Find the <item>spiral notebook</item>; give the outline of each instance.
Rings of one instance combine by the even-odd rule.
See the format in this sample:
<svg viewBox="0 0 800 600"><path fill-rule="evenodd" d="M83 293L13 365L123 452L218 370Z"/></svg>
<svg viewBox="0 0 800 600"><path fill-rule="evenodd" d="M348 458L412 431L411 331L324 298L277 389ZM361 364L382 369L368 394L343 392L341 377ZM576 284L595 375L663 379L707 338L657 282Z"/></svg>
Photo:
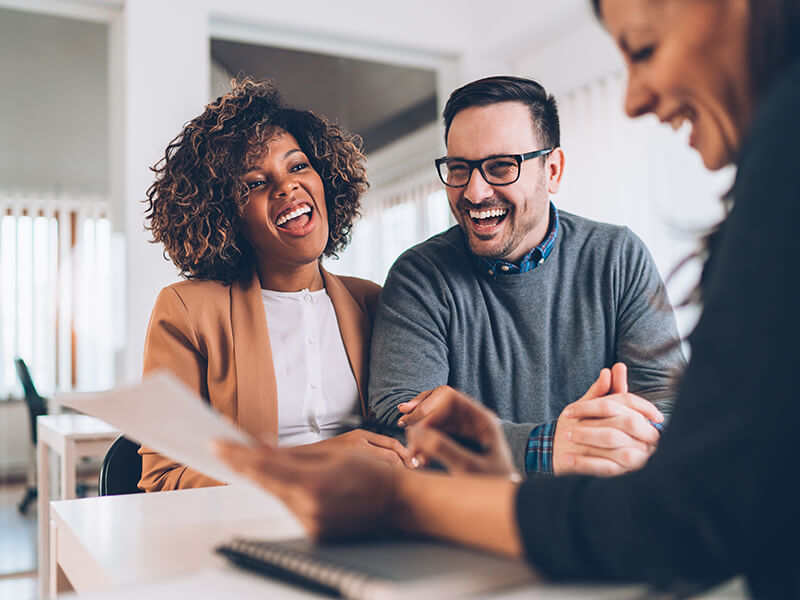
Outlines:
<svg viewBox="0 0 800 600"><path fill-rule="evenodd" d="M536 581L535 573L522 561L432 541L392 540L319 544L305 538L276 542L270 542L236 537L216 550L239 566L331 596L355 599L386 600L397 598L419 600L427 598L451 598Z"/></svg>

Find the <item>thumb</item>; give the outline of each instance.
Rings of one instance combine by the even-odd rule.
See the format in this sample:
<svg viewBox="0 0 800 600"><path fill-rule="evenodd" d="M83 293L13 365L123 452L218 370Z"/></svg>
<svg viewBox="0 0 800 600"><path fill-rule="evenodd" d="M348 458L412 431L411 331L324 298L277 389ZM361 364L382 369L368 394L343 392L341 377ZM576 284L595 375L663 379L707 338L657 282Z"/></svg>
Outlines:
<svg viewBox="0 0 800 600"><path fill-rule="evenodd" d="M614 364L611 370L611 393L628 393L627 366L623 363L619 362Z"/></svg>
<svg viewBox="0 0 800 600"><path fill-rule="evenodd" d="M593 399L609 395L611 387L611 371L607 368L601 369L601 371L597 379L590 387L587 391L579 400L586 400Z"/></svg>

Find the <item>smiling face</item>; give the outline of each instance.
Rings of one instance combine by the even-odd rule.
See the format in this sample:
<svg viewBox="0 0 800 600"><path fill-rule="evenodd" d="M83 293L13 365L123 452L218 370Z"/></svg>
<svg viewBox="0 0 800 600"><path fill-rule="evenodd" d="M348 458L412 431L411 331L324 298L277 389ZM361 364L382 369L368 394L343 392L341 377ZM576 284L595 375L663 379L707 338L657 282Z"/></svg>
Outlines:
<svg viewBox="0 0 800 600"><path fill-rule="evenodd" d="M545 159L537 158L522 162L519 180L509 186L493 186L487 183L478 170L473 170L467 187L446 189L452 213L466 235L470 248L475 255L516 262L543 240L547 232L549 223L549 193L555 193L558 189L563 168L563 153L557 149ZM501 102L485 106L473 106L460 111L453 118L447 138L447 157L477 160L494 155L526 153L543 148L534 129L529 108L521 102Z"/></svg>
<svg viewBox="0 0 800 600"><path fill-rule="evenodd" d="M748 68L747 44L749 21L749 5L747 0L601 0L600 7L604 23L622 51L628 70L628 86L625 104L627 113L633 117L653 112L662 122L671 124L676 129L687 120L691 123L690 145L696 149L709 169L719 169L735 159L752 112L750 88L746 75Z"/></svg>
<svg viewBox="0 0 800 600"><path fill-rule="evenodd" d="M243 180L249 191L248 201L242 210L243 234L254 249L258 260L260 274L263 282L266 269L273 273L287 273L302 267L315 264L325 249L328 239L328 223L323 184L319 175L313 168L294 137L286 132L278 132L268 143L264 153L245 175Z"/></svg>

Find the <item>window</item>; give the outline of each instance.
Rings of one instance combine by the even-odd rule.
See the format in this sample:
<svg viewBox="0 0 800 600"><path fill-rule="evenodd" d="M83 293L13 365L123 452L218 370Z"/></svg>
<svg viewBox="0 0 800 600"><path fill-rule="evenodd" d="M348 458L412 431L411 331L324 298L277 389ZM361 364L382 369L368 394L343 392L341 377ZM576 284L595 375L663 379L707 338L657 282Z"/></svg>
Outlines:
<svg viewBox="0 0 800 600"><path fill-rule="evenodd" d="M0 193L0 291L2 302L0 309L0 398L21 393L14 365L14 357L19 356L26 360L38 389L44 396L56 391L101 389L111 387L114 381L113 353L114 349L114 329L111 280L112 236L107 204L98 198L36 197Z"/></svg>

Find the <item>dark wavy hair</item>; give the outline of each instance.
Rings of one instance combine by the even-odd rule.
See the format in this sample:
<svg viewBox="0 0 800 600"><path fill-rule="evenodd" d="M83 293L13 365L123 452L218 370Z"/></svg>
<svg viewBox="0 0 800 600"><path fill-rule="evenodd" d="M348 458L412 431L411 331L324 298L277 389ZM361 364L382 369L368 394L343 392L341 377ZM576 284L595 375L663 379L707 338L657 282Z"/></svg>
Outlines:
<svg viewBox="0 0 800 600"><path fill-rule="evenodd" d="M150 169L157 175L155 181L147 191L146 227L153 233L153 242L164 244L164 252L188 279L208 279L228 283L249 277L254 270L254 252L242 232L241 210L248 201L248 189L242 177L264 154L270 139L283 131L293 135L323 181L329 228L329 239L322 255L334 256L350 242L352 225L359 212L361 195L367 188L361 139L344 131L324 118L309 111L289 108L272 82L244 78L233 82L232 90L206 106L204 112L190 121L168 145L164 157Z"/></svg>
<svg viewBox="0 0 800 600"><path fill-rule="evenodd" d="M443 111L443 118L445 129L445 143L448 138L450 127L455 116L463 110L475 106L487 106L495 103L516 101L528 106L535 131L544 147L553 148L560 146L560 128L557 104L555 98L547 92L541 84L533 79L511 76L492 76L473 81L453 91L449 98Z"/></svg>

